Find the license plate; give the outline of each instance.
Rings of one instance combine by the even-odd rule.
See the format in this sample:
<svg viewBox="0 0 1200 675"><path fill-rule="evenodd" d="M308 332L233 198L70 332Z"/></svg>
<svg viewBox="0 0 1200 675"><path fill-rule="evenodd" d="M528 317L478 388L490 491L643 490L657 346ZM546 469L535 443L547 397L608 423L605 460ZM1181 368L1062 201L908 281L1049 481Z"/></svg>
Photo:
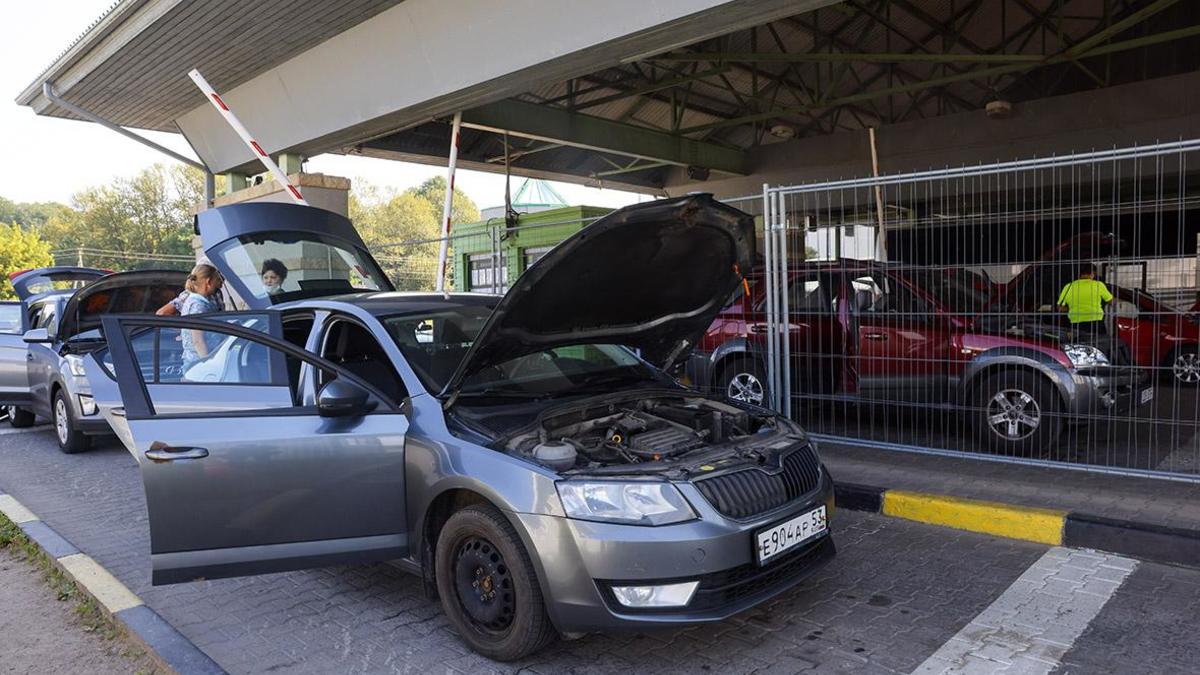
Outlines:
<svg viewBox="0 0 1200 675"><path fill-rule="evenodd" d="M755 534L755 541L758 565L761 565L782 553L818 536L827 530L826 509L824 505L781 523L771 526L759 531Z"/></svg>
<svg viewBox="0 0 1200 675"><path fill-rule="evenodd" d="M1141 391L1140 398L1140 403L1143 404L1150 402L1154 397L1154 387L1149 387Z"/></svg>

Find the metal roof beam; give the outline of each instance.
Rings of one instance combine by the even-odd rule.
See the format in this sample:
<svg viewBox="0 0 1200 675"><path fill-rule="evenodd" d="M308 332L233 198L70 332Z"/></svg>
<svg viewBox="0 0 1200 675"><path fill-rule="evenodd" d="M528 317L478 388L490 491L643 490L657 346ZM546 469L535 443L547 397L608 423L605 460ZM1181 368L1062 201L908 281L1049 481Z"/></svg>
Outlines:
<svg viewBox="0 0 1200 675"><path fill-rule="evenodd" d="M702 52L682 54L670 54L654 57L648 60L667 62L758 63L774 63L778 62L795 63L859 62L876 63L989 63L996 64L1034 62L1043 59L1042 55L1004 54L955 54L919 53L808 52L752 53L746 52Z"/></svg>
<svg viewBox="0 0 1200 675"><path fill-rule="evenodd" d="M733 174L746 174L746 158L742 151L663 132L516 100L510 99L468 110L463 112L463 126L514 135L551 143L555 143L683 166L693 165Z"/></svg>
<svg viewBox="0 0 1200 675"><path fill-rule="evenodd" d="M680 129L681 134L697 133L720 127L760 121L791 114L808 114L813 108L832 107L849 103L855 103L899 93L907 93L939 87L956 82L1021 72L1047 66L1114 52L1124 51L1192 36L1200 32L1200 26L1194 26L1104 46L1083 54L1073 55L1063 54L1053 55L1037 63L1005 65L969 71L945 77L929 79L901 86L869 91L825 102L820 105L784 108L703 125Z"/></svg>

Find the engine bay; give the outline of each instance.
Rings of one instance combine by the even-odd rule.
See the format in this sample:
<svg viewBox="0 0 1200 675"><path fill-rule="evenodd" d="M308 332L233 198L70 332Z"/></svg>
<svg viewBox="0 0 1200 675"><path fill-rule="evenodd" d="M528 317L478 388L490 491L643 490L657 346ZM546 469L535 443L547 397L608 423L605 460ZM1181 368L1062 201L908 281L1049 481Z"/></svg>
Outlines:
<svg viewBox="0 0 1200 675"><path fill-rule="evenodd" d="M751 440L760 458L774 446L790 447L798 430L767 414L757 414L722 402L700 397L650 397L628 400L612 400L545 411L533 424L508 437L504 444L505 450L562 472L636 466L642 469L685 469L684 465L694 460L709 461L722 455L739 456ZM786 436L782 443L772 442L780 435Z"/></svg>

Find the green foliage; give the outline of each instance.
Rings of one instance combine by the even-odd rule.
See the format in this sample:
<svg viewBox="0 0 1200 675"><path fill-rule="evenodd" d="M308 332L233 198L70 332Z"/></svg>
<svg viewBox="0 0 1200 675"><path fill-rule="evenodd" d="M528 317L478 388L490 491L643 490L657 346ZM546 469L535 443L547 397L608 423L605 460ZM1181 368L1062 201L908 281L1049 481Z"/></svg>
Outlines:
<svg viewBox="0 0 1200 675"><path fill-rule="evenodd" d="M441 176L434 176L408 191L428 201L434 208L439 224L443 212L446 189L446 179ZM467 223L476 222L481 219L480 211L473 201L460 190L455 189L451 207L451 223Z"/></svg>
<svg viewBox="0 0 1200 675"><path fill-rule="evenodd" d="M56 212L39 230L54 250L97 249L113 253L89 254L84 262L90 266L114 269L136 269L189 266L185 263L168 263L152 258L155 254L188 255L192 253L192 213L196 204L202 201L204 186L203 173L195 168L178 165L168 167L157 164L130 178L119 178L109 185L85 189L73 195L73 209Z"/></svg>
<svg viewBox="0 0 1200 675"><path fill-rule="evenodd" d="M0 299L14 299L16 295L7 275L11 272L24 269L48 266L54 263L48 244L35 233L26 230L15 223L11 225L0 224L0 271L4 272L0 279Z"/></svg>
<svg viewBox="0 0 1200 675"><path fill-rule="evenodd" d="M34 203L14 202L0 196L0 223L14 223L29 228L41 226L57 213L70 208L65 205L55 202L44 202Z"/></svg>
<svg viewBox="0 0 1200 675"><path fill-rule="evenodd" d="M376 186L360 179L355 181L349 200L350 217L366 243L397 287L402 290L434 290L435 277L446 182L444 178L436 177L402 192ZM452 222L477 222L480 218L479 209L461 190L455 190L452 206Z"/></svg>

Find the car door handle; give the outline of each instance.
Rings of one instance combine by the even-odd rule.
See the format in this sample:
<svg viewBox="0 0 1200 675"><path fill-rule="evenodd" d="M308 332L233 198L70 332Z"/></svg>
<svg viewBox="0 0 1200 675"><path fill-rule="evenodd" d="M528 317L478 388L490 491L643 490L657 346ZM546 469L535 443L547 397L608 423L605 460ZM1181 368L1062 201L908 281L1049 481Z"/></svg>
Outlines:
<svg viewBox="0 0 1200 675"><path fill-rule="evenodd" d="M145 456L149 459L155 461L170 461L182 459L198 459L206 457L210 454L206 448L192 447L174 447L159 443L154 443L151 448L145 452Z"/></svg>
<svg viewBox="0 0 1200 675"><path fill-rule="evenodd" d="M756 334L768 332L769 328L764 325L752 325L749 327L749 331Z"/></svg>
<svg viewBox="0 0 1200 675"><path fill-rule="evenodd" d="M864 338L872 340L887 340L888 338L887 334L883 333L873 333L865 333Z"/></svg>

